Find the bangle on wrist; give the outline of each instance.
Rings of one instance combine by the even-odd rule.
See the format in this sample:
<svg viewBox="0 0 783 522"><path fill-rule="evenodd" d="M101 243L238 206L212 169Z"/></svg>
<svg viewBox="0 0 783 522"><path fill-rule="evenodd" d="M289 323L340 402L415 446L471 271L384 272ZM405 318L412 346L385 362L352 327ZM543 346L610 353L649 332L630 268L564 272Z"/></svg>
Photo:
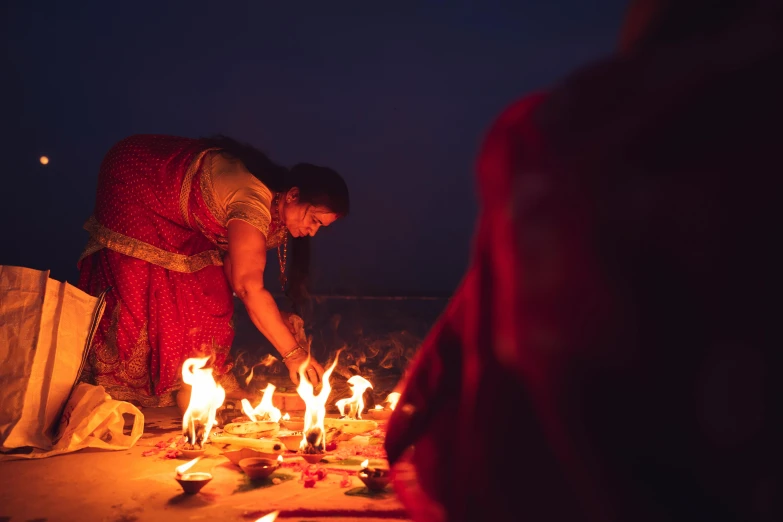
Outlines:
<svg viewBox="0 0 783 522"><path fill-rule="evenodd" d="M282 361L284 362L288 359L292 357L299 351L305 352L305 351L301 346L297 346L297 347L289 351L289 352L282 356Z"/></svg>

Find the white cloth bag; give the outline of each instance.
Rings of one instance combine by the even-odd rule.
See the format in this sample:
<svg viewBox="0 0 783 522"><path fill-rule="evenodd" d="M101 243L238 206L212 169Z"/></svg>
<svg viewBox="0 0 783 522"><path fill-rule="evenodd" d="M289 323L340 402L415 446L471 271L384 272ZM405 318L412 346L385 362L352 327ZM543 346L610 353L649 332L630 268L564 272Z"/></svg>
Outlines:
<svg viewBox="0 0 783 522"><path fill-rule="evenodd" d="M47 451L52 449L65 406L75 387L87 355L88 348L105 306L103 296L96 298L67 283L62 283L49 278L49 272L20 267L0 265L0 451L29 446Z"/></svg>

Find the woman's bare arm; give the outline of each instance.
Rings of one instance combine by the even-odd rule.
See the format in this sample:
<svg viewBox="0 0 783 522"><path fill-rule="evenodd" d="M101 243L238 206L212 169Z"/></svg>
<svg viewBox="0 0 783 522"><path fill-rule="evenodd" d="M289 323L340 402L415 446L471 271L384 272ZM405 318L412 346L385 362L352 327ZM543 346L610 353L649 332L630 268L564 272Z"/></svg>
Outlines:
<svg viewBox="0 0 783 522"><path fill-rule="evenodd" d="M258 229L241 220L231 220L228 225L228 253L224 260L224 271L234 292L244 304L253 323L272 344L283 357L299 346L283 318L272 295L264 286L264 271L266 263L266 238ZM298 382L295 370L307 357L307 352L301 351L285 361L294 382ZM316 382L320 380L324 369L312 358L310 363L317 375Z"/></svg>

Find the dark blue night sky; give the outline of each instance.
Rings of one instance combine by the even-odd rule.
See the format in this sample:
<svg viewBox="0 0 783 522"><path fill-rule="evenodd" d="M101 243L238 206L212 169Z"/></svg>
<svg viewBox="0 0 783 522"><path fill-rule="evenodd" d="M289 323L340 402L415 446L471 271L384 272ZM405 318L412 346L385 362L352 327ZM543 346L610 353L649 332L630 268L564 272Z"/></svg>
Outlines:
<svg viewBox="0 0 783 522"><path fill-rule="evenodd" d="M52 270L52 277L76 282L76 260L88 236L80 227L91 213L98 168L104 154L115 141L134 133L161 133L196 137L220 133L254 144L285 165L303 161L328 165L344 174L351 190L352 215L314 239L316 292L448 294L456 287L468 261L476 207L474 191L474 162L483 134L500 111L515 99L556 82L575 69L609 53L615 44L627 1L453 1L167 2L4 2L3 194L0 216L6 225L0 263ZM39 164L38 157L45 154L52 160L46 167Z"/></svg>

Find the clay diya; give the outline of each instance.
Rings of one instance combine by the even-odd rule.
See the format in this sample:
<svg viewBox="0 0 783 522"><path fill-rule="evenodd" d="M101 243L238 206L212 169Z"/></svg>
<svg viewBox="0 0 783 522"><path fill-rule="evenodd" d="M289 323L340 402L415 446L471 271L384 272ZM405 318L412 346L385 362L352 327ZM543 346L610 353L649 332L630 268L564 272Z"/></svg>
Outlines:
<svg viewBox="0 0 783 522"><path fill-rule="evenodd" d="M291 451L298 451L303 438L303 435L301 431L282 431L277 434L276 438L281 441L286 448Z"/></svg>
<svg viewBox="0 0 783 522"><path fill-rule="evenodd" d="M234 450L224 451L223 455L229 459L233 464L238 465L241 460L249 458L263 458L273 460L277 459L279 453L274 453L264 452L250 448L241 448Z"/></svg>
<svg viewBox="0 0 783 522"><path fill-rule="evenodd" d="M386 488L391 479L391 474L389 468L377 468L369 467L368 461L363 461L361 470L358 472L358 476L369 490L380 491Z"/></svg>
<svg viewBox="0 0 783 522"><path fill-rule="evenodd" d="M310 464L316 464L320 462L326 455L325 453L301 453L301 452L297 454L302 457L304 460Z"/></svg>
<svg viewBox="0 0 783 522"><path fill-rule="evenodd" d="M195 472L193 473L186 473L181 475L177 474L175 478L186 494L197 494L207 483L211 481L213 477L210 473L202 472Z"/></svg>
<svg viewBox="0 0 783 522"><path fill-rule="evenodd" d="M367 410L366 414L372 418L376 420L385 420L389 418L394 411L390 409L375 408Z"/></svg>
<svg viewBox="0 0 783 522"><path fill-rule="evenodd" d="M201 456L205 456L205 449L203 448L201 449L179 449L180 454L179 457L188 459L192 459Z"/></svg>
<svg viewBox="0 0 783 522"><path fill-rule="evenodd" d="M290 418L292 419L283 420L279 421L282 428L290 431L301 432L304 428L304 422L303 418Z"/></svg>
<svg viewBox="0 0 783 522"><path fill-rule="evenodd" d="M252 479L261 479L269 477L272 473L278 469L280 464L278 460L274 459L252 457L240 460L238 464L245 474L249 476Z"/></svg>

